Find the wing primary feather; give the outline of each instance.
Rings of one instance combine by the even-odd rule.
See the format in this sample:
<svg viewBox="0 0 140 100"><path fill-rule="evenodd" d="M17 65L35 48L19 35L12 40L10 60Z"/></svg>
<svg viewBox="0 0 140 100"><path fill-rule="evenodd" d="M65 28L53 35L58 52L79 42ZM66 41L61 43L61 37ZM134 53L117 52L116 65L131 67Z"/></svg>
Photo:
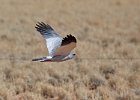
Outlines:
<svg viewBox="0 0 140 100"><path fill-rule="evenodd" d="M49 25L42 22L38 22L35 27L37 31L43 34L46 32L51 31L49 30L53 30L53 28Z"/></svg>
<svg viewBox="0 0 140 100"><path fill-rule="evenodd" d="M63 38L61 46L62 44L62 46L65 45L66 45L72 42L75 42L76 44L77 41L75 37L70 34L71 35L67 35L67 36Z"/></svg>

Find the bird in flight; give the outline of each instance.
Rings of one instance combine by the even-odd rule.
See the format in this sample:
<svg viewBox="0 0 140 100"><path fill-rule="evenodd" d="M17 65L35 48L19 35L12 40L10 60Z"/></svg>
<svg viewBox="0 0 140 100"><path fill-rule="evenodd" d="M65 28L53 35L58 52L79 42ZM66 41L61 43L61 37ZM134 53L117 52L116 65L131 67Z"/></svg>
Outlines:
<svg viewBox="0 0 140 100"><path fill-rule="evenodd" d="M72 51L76 46L77 41L75 37L70 34L63 38L49 25L42 22L38 22L35 27L38 32L40 32L40 33L46 41L46 43L48 50L48 56L44 57L36 58L32 59L32 61L49 62L58 62L65 61L71 59L72 59L77 55L74 53L72 53Z"/></svg>

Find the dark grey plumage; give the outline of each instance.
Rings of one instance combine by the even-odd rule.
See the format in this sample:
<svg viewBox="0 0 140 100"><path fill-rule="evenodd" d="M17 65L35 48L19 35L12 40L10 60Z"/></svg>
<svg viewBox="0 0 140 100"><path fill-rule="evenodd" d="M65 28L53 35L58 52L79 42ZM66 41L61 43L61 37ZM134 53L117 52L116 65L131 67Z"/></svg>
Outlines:
<svg viewBox="0 0 140 100"><path fill-rule="evenodd" d="M42 36L44 32L45 33L51 30L53 30L53 28L49 25L42 22L40 23L39 21L37 25L36 23L36 27L34 28L36 28L38 32L42 33Z"/></svg>
<svg viewBox="0 0 140 100"><path fill-rule="evenodd" d="M42 22L38 22L38 25L37 23L35 27L37 31L41 33L41 34L44 38L48 38L52 37L59 36L58 33L56 33L52 27L48 24L46 24Z"/></svg>

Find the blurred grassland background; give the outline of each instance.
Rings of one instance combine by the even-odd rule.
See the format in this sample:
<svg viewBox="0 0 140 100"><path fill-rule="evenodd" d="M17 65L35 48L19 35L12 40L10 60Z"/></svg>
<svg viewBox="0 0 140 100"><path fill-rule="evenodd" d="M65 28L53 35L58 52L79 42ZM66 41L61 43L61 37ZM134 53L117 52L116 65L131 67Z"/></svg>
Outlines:
<svg viewBox="0 0 140 100"><path fill-rule="evenodd" d="M0 100L140 100L140 0L68 0L0 0ZM35 30L34 26L39 20L49 24L64 37L68 34L72 34L76 37L78 42L75 51L77 55L76 59L60 63L39 63L31 62L31 58L35 57L47 55L47 49L45 45L45 42L40 34ZM105 59L107 58L119 58L117 59ZM135 59L125 59L127 58L137 58Z"/></svg>

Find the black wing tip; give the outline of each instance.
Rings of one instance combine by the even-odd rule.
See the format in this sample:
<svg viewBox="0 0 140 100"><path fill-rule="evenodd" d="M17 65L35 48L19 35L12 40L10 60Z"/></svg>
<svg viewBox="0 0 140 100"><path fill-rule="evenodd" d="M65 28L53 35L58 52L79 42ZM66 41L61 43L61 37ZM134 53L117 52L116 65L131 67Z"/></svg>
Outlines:
<svg viewBox="0 0 140 100"><path fill-rule="evenodd" d="M53 28L48 24L43 23L45 22L37 22L36 26L35 27L37 31L41 33L42 32L49 30L53 30Z"/></svg>
<svg viewBox="0 0 140 100"><path fill-rule="evenodd" d="M68 36L67 34L67 38L70 38L71 41L77 43L77 41L75 37L73 35L69 34Z"/></svg>
<svg viewBox="0 0 140 100"><path fill-rule="evenodd" d="M71 34L67 35L64 39L63 37L62 44L60 45L66 45L72 42L77 43L77 41L75 37L72 35Z"/></svg>

